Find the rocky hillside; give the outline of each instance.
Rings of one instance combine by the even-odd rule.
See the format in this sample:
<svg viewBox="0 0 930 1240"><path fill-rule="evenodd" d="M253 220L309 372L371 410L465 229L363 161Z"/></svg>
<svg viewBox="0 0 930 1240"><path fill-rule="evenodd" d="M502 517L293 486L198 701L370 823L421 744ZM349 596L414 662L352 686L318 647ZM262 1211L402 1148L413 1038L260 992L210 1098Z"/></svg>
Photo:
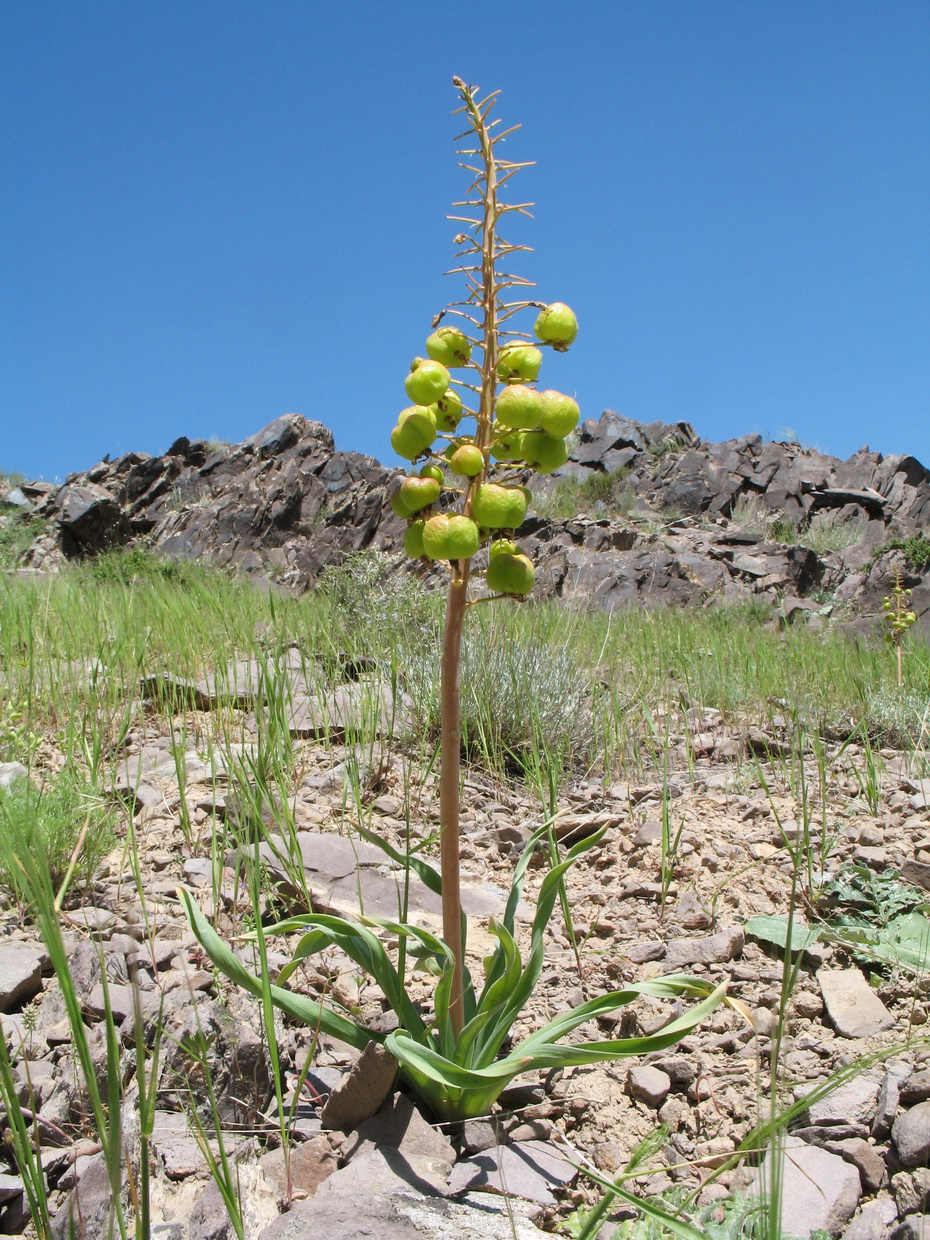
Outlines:
<svg viewBox="0 0 930 1240"><path fill-rule="evenodd" d="M686 423L644 425L610 412L583 424L569 465L542 483L537 507L523 528L521 540L538 565L538 593L613 608L630 602L683 604L760 599L782 608L787 617L832 610L847 619L877 614L896 567L902 571L925 630L930 624L930 589L923 581L922 534L930 523L930 471L912 456L883 456L864 447L845 462L794 443L765 442L759 434L708 444ZM236 446L181 438L159 457L130 453L69 477L60 489L33 483L7 493L7 511L29 511L49 523L23 558L27 566L48 570L69 559L140 541L173 558L210 560L241 572L272 577L282 588L305 589L325 564L364 547L397 550L403 527L386 503L397 473L368 456L337 451L328 428L291 413ZM910 541L909 554L889 544ZM566 501L578 510L566 517Z"/></svg>

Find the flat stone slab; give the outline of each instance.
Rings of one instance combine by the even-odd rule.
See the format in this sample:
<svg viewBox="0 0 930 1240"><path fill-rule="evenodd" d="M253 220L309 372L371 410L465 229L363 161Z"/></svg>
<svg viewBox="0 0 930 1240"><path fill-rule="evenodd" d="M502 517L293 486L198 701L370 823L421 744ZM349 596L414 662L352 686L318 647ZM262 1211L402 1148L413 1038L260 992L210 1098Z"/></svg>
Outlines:
<svg viewBox="0 0 930 1240"><path fill-rule="evenodd" d="M863 1038L872 1036L894 1025L893 1017L858 969L833 970L821 969L816 975L830 1020L839 1034L849 1038Z"/></svg>
<svg viewBox="0 0 930 1240"><path fill-rule="evenodd" d="M406 695L394 696L390 685L381 681L362 680L340 687L328 694L300 691L294 693L286 723L292 736L311 739L342 737L352 734L372 734L390 736L403 731L409 722L412 702Z"/></svg>
<svg viewBox="0 0 930 1240"><path fill-rule="evenodd" d="M259 1240L358 1240L460 1240L551 1240L551 1234L542 1232L521 1212L519 1202L504 1203L486 1196L479 1202L466 1201L460 1202L408 1193L391 1195L377 1194L334 1197L321 1200L319 1191L313 1198L300 1202L259 1233Z"/></svg>
<svg viewBox="0 0 930 1240"><path fill-rule="evenodd" d="M346 916L364 915L396 918L400 907L399 900L403 893L403 870L390 868L389 858L377 847L362 841L330 833L303 831L296 835L307 880L319 910ZM432 929L441 926L441 899L411 872L409 890L409 920ZM501 917L506 907L506 894L491 885L462 885L462 906L468 917ZM287 876L271 848L264 843L259 850L272 871L284 882ZM282 853L286 851L283 839L273 836L275 845ZM521 917L529 911L522 908Z"/></svg>
<svg viewBox="0 0 930 1240"><path fill-rule="evenodd" d="M449 1180L449 1192L453 1195L476 1190L520 1197L545 1206L555 1203L554 1191L572 1182L577 1175L577 1170L559 1148L546 1141L526 1141L494 1147L456 1163Z"/></svg>
<svg viewBox="0 0 930 1240"><path fill-rule="evenodd" d="M665 958L665 963L668 972L677 972L697 963L708 965L725 962L736 958L741 954L744 944L744 933L741 926L732 926L721 930L715 934L699 938L674 939L668 943Z"/></svg>
<svg viewBox="0 0 930 1240"><path fill-rule="evenodd" d="M836 1125L852 1123L870 1125L877 1114L879 1093L884 1079L884 1072L866 1071L830 1091L827 1095L811 1105L808 1112L812 1125Z"/></svg>
<svg viewBox="0 0 930 1240"><path fill-rule="evenodd" d="M784 1144L782 1219L782 1234L804 1240L817 1230L825 1230L832 1236L838 1236L853 1217L861 1195L860 1175L857 1167L838 1156L789 1135ZM751 1195L759 1196L768 1190L772 1153L766 1155L750 1190Z"/></svg>

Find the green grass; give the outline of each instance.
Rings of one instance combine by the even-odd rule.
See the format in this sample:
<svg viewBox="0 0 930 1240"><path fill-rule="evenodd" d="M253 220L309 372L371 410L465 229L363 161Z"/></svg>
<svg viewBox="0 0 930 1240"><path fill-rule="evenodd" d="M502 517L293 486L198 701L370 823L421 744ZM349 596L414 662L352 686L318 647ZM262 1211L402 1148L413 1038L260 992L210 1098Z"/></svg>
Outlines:
<svg viewBox="0 0 930 1240"><path fill-rule="evenodd" d="M551 492L534 496L532 508L540 516L547 519L568 519L597 510L613 516L622 516L630 513L636 495L627 482L629 470L624 468L611 472L591 470L588 477L582 479L568 478L559 479Z"/></svg>
<svg viewBox="0 0 930 1240"><path fill-rule="evenodd" d="M46 523L39 518L23 515L19 509L11 511L0 506L0 570L11 570L17 567L23 554L46 527Z"/></svg>
<svg viewBox="0 0 930 1240"><path fill-rule="evenodd" d="M611 775L651 765L646 716L670 698L681 709L712 707L741 724L766 724L774 715L789 716L792 727L832 736L864 728L877 740L916 741L922 730L930 680L930 651L914 637L905 648L905 683L899 696L891 683L892 667L882 643L852 642L837 632L772 628L752 608L627 610L611 614L533 603L476 608L467 622L465 657L465 742L471 755L499 773L557 763ZM436 733L437 721L438 640L442 599L426 592L411 573L386 574L383 558L360 556L327 573L320 588L299 599L264 595L249 585L194 565L171 565L133 551L37 581L0 579L0 678L20 737L48 735L69 761L85 764L95 777L116 763L118 744L139 718L138 686L142 676L168 672L195 680L212 671L227 679L237 658L252 657L264 663L274 696L285 694L281 653L296 647L308 678L324 693L344 679L346 660L368 659L412 695L420 744ZM224 712L214 712L212 744L225 744L231 724Z"/></svg>
<svg viewBox="0 0 930 1240"><path fill-rule="evenodd" d="M0 885L28 902L28 886L23 883L23 864L31 856L39 855L44 858L52 886L58 891L73 866L74 877L89 880L104 857L114 845L115 812L74 773L65 770L37 788L28 778L16 780L7 791L0 791L0 826L6 845L0 860Z"/></svg>
<svg viewBox="0 0 930 1240"><path fill-rule="evenodd" d="M822 510L814 513L809 520L798 523L783 515L775 515L763 505L761 498L754 494L739 496L731 511L731 519L747 531L778 543L805 546L820 554L841 551L860 542L865 532L867 519L861 514L843 514L838 510Z"/></svg>

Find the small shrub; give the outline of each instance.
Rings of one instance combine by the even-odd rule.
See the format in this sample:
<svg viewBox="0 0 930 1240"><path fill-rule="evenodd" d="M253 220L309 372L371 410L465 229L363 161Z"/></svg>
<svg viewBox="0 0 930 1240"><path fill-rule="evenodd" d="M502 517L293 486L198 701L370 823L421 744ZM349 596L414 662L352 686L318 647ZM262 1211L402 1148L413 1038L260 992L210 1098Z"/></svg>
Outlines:
<svg viewBox="0 0 930 1240"><path fill-rule="evenodd" d="M584 479L568 478L560 479L550 494L534 497L533 507L538 515L546 519L555 520L570 519L599 505L611 515L621 516L630 513L636 494L628 483L629 469L623 468L612 472L594 470Z"/></svg>
<svg viewBox="0 0 930 1240"><path fill-rule="evenodd" d="M107 584L133 585L141 582L187 584L197 570L190 564L163 558L142 547L133 547L129 549L117 549L102 554L88 563L87 570L95 582Z"/></svg>
<svg viewBox="0 0 930 1240"><path fill-rule="evenodd" d="M868 694L864 716L864 722L870 735L879 737L891 745L909 747L919 743L930 727L930 696L924 693L882 685Z"/></svg>
<svg viewBox="0 0 930 1240"><path fill-rule="evenodd" d="M12 890L22 899L26 896L27 886L22 882L19 863L27 856L44 858L53 887L57 890L64 880L79 842L80 846L75 864L75 876L90 879L102 859L113 845L115 815L75 774L65 771L38 789L27 779L16 780L8 790L0 794L0 885Z"/></svg>
<svg viewBox="0 0 930 1240"><path fill-rule="evenodd" d="M657 443L649 445L648 454L657 462L667 455L675 455L685 450L687 444L683 437L673 433Z"/></svg>
<svg viewBox="0 0 930 1240"><path fill-rule="evenodd" d="M930 538L923 534L917 534L906 538L900 537L892 538L873 551L873 558L876 558L888 550L901 550L904 554L907 565L919 573L924 573L930 566Z"/></svg>
<svg viewBox="0 0 930 1240"><path fill-rule="evenodd" d="M840 510L827 510L814 513L807 525L801 528L797 536L798 543L820 554L841 551L860 542L864 534L867 520L863 515L857 513L843 515Z"/></svg>
<svg viewBox="0 0 930 1240"><path fill-rule="evenodd" d="M466 633L462 647L462 748L472 758L499 772L533 770L539 755L561 767L591 754L595 744L595 729L591 710L590 687L571 648L515 631L504 641L490 641L485 633ZM439 660L434 649L425 648L405 666L405 680L414 702L418 718L429 733L439 736Z"/></svg>
<svg viewBox="0 0 930 1240"><path fill-rule="evenodd" d="M46 527L46 523L41 519L22 514L19 509L9 515L0 517L0 569L13 569L20 563L22 556Z"/></svg>
<svg viewBox="0 0 930 1240"><path fill-rule="evenodd" d="M733 505L729 515L731 521L740 526L748 533L760 536L766 536L772 523L772 518L770 510L766 509L760 496L755 493L740 494Z"/></svg>
<svg viewBox="0 0 930 1240"><path fill-rule="evenodd" d="M353 642L353 653L382 653L397 646L418 645L434 642L439 626L439 600L426 592L412 574L398 570L397 561L382 551L371 549L351 553L341 563L327 566L320 576L317 589L337 610L342 630Z"/></svg>
<svg viewBox="0 0 930 1240"><path fill-rule="evenodd" d="M798 526L786 516L781 516L773 519L765 532L767 538L777 543L787 545L797 545L800 535Z"/></svg>

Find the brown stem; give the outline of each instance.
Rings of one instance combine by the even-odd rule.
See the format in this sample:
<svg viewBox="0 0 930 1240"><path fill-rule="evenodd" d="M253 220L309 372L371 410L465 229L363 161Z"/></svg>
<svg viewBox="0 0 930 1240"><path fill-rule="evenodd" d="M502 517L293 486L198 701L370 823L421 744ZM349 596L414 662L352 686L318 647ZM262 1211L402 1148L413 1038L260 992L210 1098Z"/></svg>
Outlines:
<svg viewBox="0 0 930 1240"><path fill-rule="evenodd" d="M469 560L452 564L453 574L448 593L441 668L440 840L442 885L443 938L453 954L454 966L449 1012L453 1033L457 1038L464 1024L464 981L465 925L461 910L459 843L461 738L460 666L463 623L467 605ZM471 89L455 78L471 127L478 139L483 166L479 181L484 181L481 247L481 283L473 282L481 295L483 350L476 444L486 455L491 442L494 405L497 383L498 335L496 273L496 226L500 211L496 197L497 173L492 141L486 123L491 95L479 107ZM469 516L474 487L483 481L484 471L469 485L463 510Z"/></svg>
<svg viewBox="0 0 930 1240"><path fill-rule="evenodd" d="M450 1017L454 1035L458 1037L464 1022L464 970L465 928L462 915L460 887L459 839L460 756L461 748L460 666L461 642L467 595L468 561L458 563L450 584L447 602L441 669L440 841L442 889L443 937L453 954L454 968L450 1008Z"/></svg>

